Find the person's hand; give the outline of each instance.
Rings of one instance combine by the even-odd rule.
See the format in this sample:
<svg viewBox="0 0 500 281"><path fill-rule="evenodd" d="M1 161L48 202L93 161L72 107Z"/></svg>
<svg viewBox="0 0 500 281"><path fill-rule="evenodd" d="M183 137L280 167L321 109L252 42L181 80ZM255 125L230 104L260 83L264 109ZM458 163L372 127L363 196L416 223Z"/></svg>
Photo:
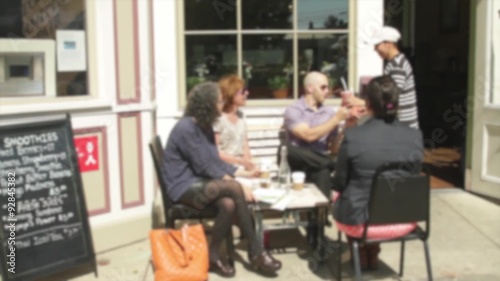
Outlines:
<svg viewBox="0 0 500 281"><path fill-rule="evenodd" d="M251 170L247 170L243 167L239 166L235 173L235 176L251 178L259 177L260 175L260 171L256 169Z"/></svg>
<svg viewBox="0 0 500 281"><path fill-rule="evenodd" d="M350 112L351 110L346 107L340 107L337 111L335 117L339 119L341 121L346 120L346 119L350 118L351 114Z"/></svg>
<svg viewBox="0 0 500 281"><path fill-rule="evenodd" d="M365 102L364 100L353 95L349 95L351 96L347 96L343 101L343 105L347 107L361 106L363 107L365 106Z"/></svg>
<svg viewBox="0 0 500 281"><path fill-rule="evenodd" d="M242 188L244 193L245 198L247 202L254 202L256 201L254 196L252 192L252 189L247 186L243 186Z"/></svg>
<svg viewBox="0 0 500 281"><path fill-rule="evenodd" d="M242 159L240 164L245 168L245 169L250 171L255 169L255 166L250 159L245 159L244 157L243 161Z"/></svg>
<svg viewBox="0 0 500 281"><path fill-rule="evenodd" d="M366 107L364 106L353 106L351 110L351 117L356 118L354 119L359 119L367 113Z"/></svg>
<svg viewBox="0 0 500 281"><path fill-rule="evenodd" d="M260 177L260 173L261 174L260 170L253 168L255 169L250 170L246 170L248 171L248 177L252 178L259 177Z"/></svg>

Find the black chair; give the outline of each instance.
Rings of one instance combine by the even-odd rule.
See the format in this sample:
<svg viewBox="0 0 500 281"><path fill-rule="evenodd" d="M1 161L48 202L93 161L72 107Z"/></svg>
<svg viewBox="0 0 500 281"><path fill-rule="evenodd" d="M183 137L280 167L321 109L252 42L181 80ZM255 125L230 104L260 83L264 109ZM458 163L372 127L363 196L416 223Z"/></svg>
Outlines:
<svg viewBox="0 0 500 281"><path fill-rule="evenodd" d="M425 253L428 280L433 280L431 266L429 249L427 241L430 231L430 178L428 170L424 168L422 173L420 164L405 162L392 162L380 166L376 171L373 178L369 202L369 219L366 221L363 234L361 238L353 240L352 248L356 278L357 281L362 280L360 261L358 250L360 244L365 243L377 243L401 241L399 276L403 275L405 245L405 241L418 239L423 242ZM371 239L367 238L367 230L370 225L383 224L390 224L409 223L412 222L425 222L425 228L423 229L419 226L412 232L404 236L392 239ZM339 251L338 264L338 280L341 280L341 251ZM340 246L342 237L342 233L338 231L338 241Z"/></svg>
<svg viewBox="0 0 500 281"><path fill-rule="evenodd" d="M164 208L165 219L167 228L175 228L175 220L192 219L213 219L218 212L216 206L209 205L201 211L184 204L172 202L167 193L166 185L162 177L163 154L163 150L160 137L156 136L149 143L150 150L152 155L157 177L160 185L160 189ZM229 231L226 237L226 246L228 254L229 263L234 267L234 260L233 255L234 251L234 247L232 231Z"/></svg>

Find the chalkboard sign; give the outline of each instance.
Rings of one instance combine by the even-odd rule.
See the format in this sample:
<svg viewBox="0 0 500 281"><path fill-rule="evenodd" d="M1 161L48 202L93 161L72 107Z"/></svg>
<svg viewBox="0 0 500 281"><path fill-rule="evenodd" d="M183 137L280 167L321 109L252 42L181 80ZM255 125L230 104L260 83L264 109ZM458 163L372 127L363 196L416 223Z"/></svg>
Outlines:
<svg viewBox="0 0 500 281"><path fill-rule="evenodd" d="M85 263L93 263L95 272L95 257L80 174L74 146L72 130L69 115L65 119L0 127L0 211L2 228L0 232L1 250L1 267L3 280L31 280L52 274Z"/></svg>

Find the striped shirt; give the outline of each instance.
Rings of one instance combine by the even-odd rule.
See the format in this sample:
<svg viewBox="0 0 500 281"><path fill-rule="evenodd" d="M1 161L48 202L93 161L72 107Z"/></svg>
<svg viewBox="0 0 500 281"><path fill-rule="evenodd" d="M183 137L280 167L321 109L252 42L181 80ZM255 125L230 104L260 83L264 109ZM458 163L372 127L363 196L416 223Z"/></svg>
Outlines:
<svg viewBox="0 0 500 281"><path fill-rule="evenodd" d="M384 75L390 75L396 83L401 91L399 99L399 104L398 117L399 121L410 126L410 127L418 129L419 127L418 119L417 100L415 85L412 67L410 63L403 53L399 53L396 57L389 61L387 63L384 70Z"/></svg>

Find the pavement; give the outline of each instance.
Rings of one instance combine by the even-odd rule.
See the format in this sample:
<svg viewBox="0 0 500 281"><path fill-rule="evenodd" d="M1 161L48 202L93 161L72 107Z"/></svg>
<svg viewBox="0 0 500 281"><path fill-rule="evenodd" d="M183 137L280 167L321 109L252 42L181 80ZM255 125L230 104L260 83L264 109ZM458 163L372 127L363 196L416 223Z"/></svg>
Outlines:
<svg viewBox="0 0 500 281"><path fill-rule="evenodd" d="M500 206L477 196L457 188L433 190L431 194L431 225L429 243L434 281L500 281ZM248 269L245 241L235 240L236 248L236 276L231 280L285 280L290 281L309 280L336 280L338 245L333 243L337 236L337 231L334 225L326 229L326 235L331 241L325 257L315 257L307 245L304 231L300 229L273 231L270 237L270 244L274 257L282 261L283 267L276 276L263 276ZM103 280L110 281L137 281L154 280L154 274L150 261L150 249L149 240L145 239L114 250L97 254L98 276L78 270L73 270L40 280L45 281L58 281L62 280L81 281ZM416 281L427 280L423 244L419 241L406 242L405 264L403 277L398 277L400 247L400 243L386 243L381 245L380 262L379 270L363 271L363 280L393 280ZM353 280L353 268L349 262L349 253L345 241L340 248L342 252L342 280ZM209 280L228 280L210 272ZM326 261L321 264L317 262L322 259Z"/></svg>

